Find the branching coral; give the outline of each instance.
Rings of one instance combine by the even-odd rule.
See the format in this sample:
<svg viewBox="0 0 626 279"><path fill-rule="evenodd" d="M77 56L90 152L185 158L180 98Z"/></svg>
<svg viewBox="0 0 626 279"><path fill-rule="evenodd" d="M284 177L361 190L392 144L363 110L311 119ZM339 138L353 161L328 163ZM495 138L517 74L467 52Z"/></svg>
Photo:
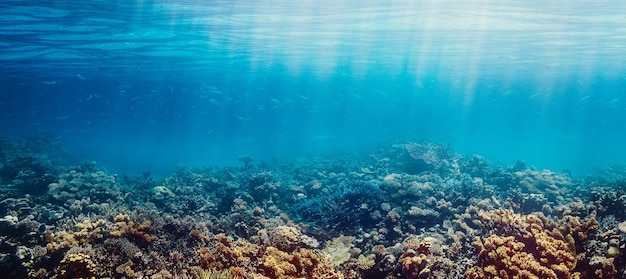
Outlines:
<svg viewBox="0 0 626 279"><path fill-rule="evenodd" d="M151 235L146 231L150 229L151 223L150 221L146 220L142 222L136 222L132 220L129 215L125 214L118 214L115 218L115 228L110 232L111 236L118 237L124 237L149 243L157 239L156 237Z"/></svg>
<svg viewBox="0 0 626 279"><path fill-rule="evenodd" d="M577 270L581 272L583 278L595 278L599 279L614 278L622 278L615 275L624 272L624 262L626 258L621 255L620 250L624 248L620 243L619 223L613 218L606 218L601 218L599 222L592 218L581 222L578 218L565 218L562 222L564 227L571 230L576 238L581 238L585 240L584 245L576 245L579 252ZM598 230L594 233L588 233L593 230Z"/></svg>
<svg viewBox="0 0 626 279"><path fill-rule="evenodd" d="M115 268L116 273L122 276L124 276L130 278L134 277L135 272L132 268L132 266L135 264L131 261L133 260L129 260L124 263L120 265Z"/></svg>
<svg viewBox="0 0 626 279"><path fill-rule="evenodd" d="M415 252L411 250L406 252L401 256L400 260L402 271L403 278L410 279L423 278L427 278L431 271L427 268L428 260L426 254L415 254Z"/></svg>
<svg viewBox="0 0 626 279"><path fill-rule="evenodd" d="M109 174L89 163L74 167L40 164L42 158L35 154L16 157L20 152L0 151L0 189L0 235L0 270L5 278L194 278L251 278L260 279L347 278L352 279L503 278L619 278L626 274L626 225L624 214L626 197L622 182L573 180L566 174L529 169L521 163L514 167L491 169L482 157L460 157L444 146L420 142L396 145L393 151L383 148L365 156L306 160L286 164L260 163L241 168L182 169L162 181L152 180L148 171L136 179ZM324 250L318 250L319 242L326 243Z"/></svg>
<svg viewBox="0 0 626 279"><path fill-rule="evenodd" d="M89 255L82 254L78 254L69 254L62 260L57 268L57 274L56 279L96 279L96 266Z"/></svg>
<svg viewBox="0 0 626 279"><path fill-rule="evenodd" d="M595 231L599 228L599 224L593 215L588 217L584 220L582 220L578 217L568 215L559 220L559 230L569 237L570 236L572 237L574 242L576 245L576 251L579 253L583 252L584 246L591 232Z"/></svg>
<svg viewBox="0 0 626 279"><path fill-rule="evenodd" d="M269 235L270 241L273 245L283 250L288 251L292 251L296 248L300 241L301 232L297 227L280 225L276 227Z"/></svg>
<svg viewBox="0 0 626 279"><path fill-rule="evenodd" d="M336 271L328 256L305 248L300 248L293 251L284 251L274 246L256 245L241 239L234 241L229 237L221 234L217 236L217 243L214 249L206 248L201 248L197 251L203 268L208 269L216 269L218 270L233 267L241 268L236 272L240 274L244 273L256 278L276 278L283 279L310 278L337 279L341 278L341 274Z"/></svg>
<svg viewBox="0 0 626 279"><path fill-rule="evenodd" d="M380 189L375 184L356 180L350 180L335 188L314 197L309 198L293 205L291 209L294 214L300 221L309 222L320 228L326 234L338 234L347 228L351 228L356 224L366 227L372 227L375 223L371 216L369 208L382 202Z"/></svg>
<svg viewBox="0 0 626 279"><path fill-rule="evenodd" d="M85 246L89 241L103 237L102 232L103 226L107 223L103 219L93 222L88 219L86 219L81 222L76 224L78 231L74 232L60 231L56 233L47 232L46 239L48 241L47 248L50 252L55 252L61 249L81 246Z"/></svg>
<svg viewBox="0 0 626 279"><path fill-rule="evenodd" d="M265 251L263 258L263 263L262 268L266 271L266 275L272 278L285 278L291 274L296 274L297 270L296 266L290 262L293 260L293 256L288 253L281 251L274 247L268 247Z"/></svg>
<svg viewBox="0 0 626 279"><path fill-rule="evenodd" d="M376 264L376 256L375 254L371 254L367 256L364 255L360 255L357 259L356 264L359 268L363 270L367 270L373 268Z"/></svg>
<svg viewBox="0 0 626 279"><path fill-rule="evenodd" d="M414 237L410 237L405 239L402 244L404 251L399 260L401 266L402 278L409 279L426 278L430 275L431 271L429 267L429 250L431 246L431 238L426 238L421 241Z"/></svg>
<svg viewBox="0 0 626 279"><path fill-rule="evenodd" d="M238 277L233 276L229 270L219 270L221 271L213 270L199 270L201 271L196 271L194 274L196 279L234 279Z"/></svg>
<svg viewBox="0 0 626 279"><path fill-rule="evenodd" d="M491 230L491 234L484 238L476 238L474 244L479 254L478 265L466 271L466 277L471 278L547 278L556 279L579 278L580 274L574 271L576 263L575 239L569 234L564 235L557 227L555 223L539 214L522 216L509 210L494 210L480 213L481 218L480 222L484 222Z"/></svg>

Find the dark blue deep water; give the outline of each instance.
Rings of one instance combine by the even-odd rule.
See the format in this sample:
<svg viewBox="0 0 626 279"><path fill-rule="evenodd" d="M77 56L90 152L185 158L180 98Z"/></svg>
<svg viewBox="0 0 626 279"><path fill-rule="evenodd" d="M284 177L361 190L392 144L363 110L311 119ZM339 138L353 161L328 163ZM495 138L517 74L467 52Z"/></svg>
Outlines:
<svg viewBox="0 0 626 279"><path fill-rule="evenodd" d="M0 2L0 136L18 137L35 135L58 139L111 171L135 173L148 169L161 174L178 165L234 165L242 155L264 160L356 151L383 142L422 139L451 144L459 154L479 154L499 165L510 165L521 159L541 169L570 170L574 176L584 176L596 167L626 161L626 50L626 1L268 1L5 1Z"/></svg>

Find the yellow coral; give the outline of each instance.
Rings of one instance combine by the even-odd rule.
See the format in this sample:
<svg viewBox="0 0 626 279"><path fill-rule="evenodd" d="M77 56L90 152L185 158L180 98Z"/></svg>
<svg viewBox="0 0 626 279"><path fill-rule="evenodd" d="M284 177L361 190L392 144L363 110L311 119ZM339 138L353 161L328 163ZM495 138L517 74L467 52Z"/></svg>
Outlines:
<svg viewBox="0 0 626 279"><path fill-rule="evenodd" d="M87 255L80 253L69 254L62 260L57 268L57 279L95 279L96 271L96 266L89 255Z"/></svg>
<svg viewBox="0 0 626 279"><path fill-rule="evenodd" d="M125 276L129 278L133 278L135 273L133 269L132 270L133 262L130 260L129 260L123 264L116 267L116 269L115 269L118 274Z"/></svg>
<svg viewBox="0 0 626 279"><path fill-rule="evenodd" d="M156 237L151 235L146 231L150 229L151 223L150 221L146 220L142 222L136 222L132 220L129 215L123 214L118 214L115 218L115 228L110 232L111 236L118 237L127 237L136 238L145 242L149 243L157 239Z"/></svg>
<svg viewBox="0 0 626 279"><path fill-rule="evenodd" d="M366 270L370 269L375 266L376 262L375 261L375 254L371 254L367 256L361 255L357 258L356 265L361 269Z"/></svg>
<svg viewBox="0 0 626 279"><path fill-rule="evenodd" d="M55 252L62 249L87 245L91 239L92 240L102 238L102 228L107 221L100 219L93 223L90 219L86 219L74 226L79 230L74 232L61 231L54 233L48 231L46 232L47 248L49 252Z"/></svg>
<svg viewBox="0 0 626 279"><path fill-rule="evenodd" d="M479 212L480 220L486 227L492 227L492 234L483 239L477 238L474 243L476 249L479 253L479 259L478 266L473 267L466 271L466 277L478 279L487 278L526 278L567 279L579 278L580 274L573 271L576 265L576 252L573 238L564 236L562 232L557 228L555 223L540 214L520 215L508 210L494 210L494 211Z"/></svg>
<svg viewBox="0 0 626 279"><path fill-rule="evenodd" d="M231 274L229 270L223 270L219 271L215 270L201 270L194 272L194 274L196 279L233 279L237 278L235 276Z"/></svg>
<svg viewBox="0 0 626 279"><path fill-rule="evenodd" d="M290 262L293 256L285 252L283 252L274 247L268 247L264 256L264 260L263 265L264 268L272 278L284 278L288 275L295 274L297 270L295 265Z"/></svg>
<svg viewBox="0 0 626 279"><path fill-rule="evenodd" d="M239 278L260 278L297 279L305 278L326 279L342 279L342 275L336 271L328 256L322 253L303 248L299 248L293 251L284 251L277 247L252 244L244 239L235 240L223 234L217 234L217 243L214 249L202 248L197 251L203 268L220 270L229 267L232 274Z"/></svg>

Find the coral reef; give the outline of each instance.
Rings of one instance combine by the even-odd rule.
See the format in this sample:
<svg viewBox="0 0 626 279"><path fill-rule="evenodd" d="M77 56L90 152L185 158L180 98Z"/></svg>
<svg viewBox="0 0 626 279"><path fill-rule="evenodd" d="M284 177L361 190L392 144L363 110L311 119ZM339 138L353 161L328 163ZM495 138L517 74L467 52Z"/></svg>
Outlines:
<svg viewBox="0 0 626 279"><path fill-rule="evenodd" d="M478 155L467 156L454 153L450 146L421 141L382 145L362 154L308 158L285 162L277 160L269 163L242 156L238 167L175 168L167 177L157 178L147 170L137 175L111 173L89 161L73 160L74 154L47 140L2 138L0 142L0 272L11 278L293 278L399 279L404 278L626 278L626 195L624 191L624 167L612 166L592 176L574 180L569 174L528 167L521 161L509 167L492 167L489 161Z"/></svg>

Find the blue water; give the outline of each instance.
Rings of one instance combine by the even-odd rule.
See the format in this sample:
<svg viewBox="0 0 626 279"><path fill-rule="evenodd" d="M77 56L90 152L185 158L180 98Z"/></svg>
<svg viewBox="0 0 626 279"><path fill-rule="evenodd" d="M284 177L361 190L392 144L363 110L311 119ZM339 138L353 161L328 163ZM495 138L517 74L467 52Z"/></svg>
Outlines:
<svg viewBox="0 0 626 279"><path fill-rule="evenodd" d="M235 165L239 156L251 156L260 160L284 159L339 152L358 152L375 144L414 139L428 139L453 145L458 153L481 155L500 165L510 165L519 159L539 168L571 171L581 177L601 165L626 162L626 50L626 1L326 1L1 1L0 8L0 136L38 135L55 138L85 153L86 157L112 171L135 173L148 168L156 173L168 172L175 165Z"/></svg>

